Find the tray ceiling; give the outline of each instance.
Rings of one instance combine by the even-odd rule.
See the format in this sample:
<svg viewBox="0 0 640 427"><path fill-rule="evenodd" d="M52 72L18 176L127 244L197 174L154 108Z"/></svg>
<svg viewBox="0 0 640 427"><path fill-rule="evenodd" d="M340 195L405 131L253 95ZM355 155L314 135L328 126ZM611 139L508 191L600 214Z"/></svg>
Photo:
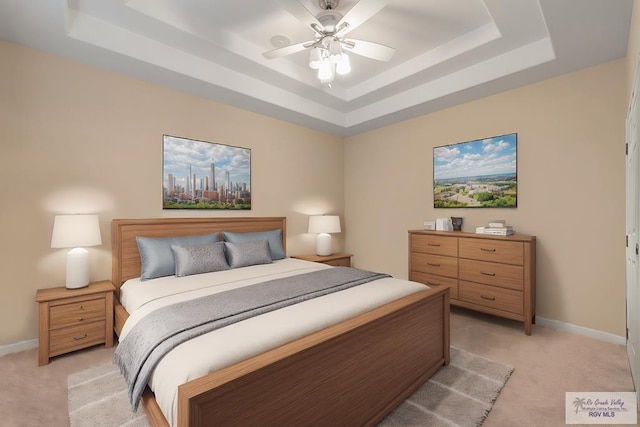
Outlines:
<svg viewBox="0 0 640 427"><path fill-rule="evenodd" d="M632 5L632 0L390 0L381 11L349 33L349 37L380 43L397 49L390 62L381 62L351 54L351 74L337 77L330 87L321 84L308 65L309 55L307 50L283 58L267 59L261 53L283 45L303 42L313 37L313 32L283 8L277 0L1 0L0 5L0 38L122 73L298 124L343 136L351 135L496 93L625 56ZM322 11L316 0L299 0L314 16ZM344 15L358 0L341 0L337 11Z"/></svg>

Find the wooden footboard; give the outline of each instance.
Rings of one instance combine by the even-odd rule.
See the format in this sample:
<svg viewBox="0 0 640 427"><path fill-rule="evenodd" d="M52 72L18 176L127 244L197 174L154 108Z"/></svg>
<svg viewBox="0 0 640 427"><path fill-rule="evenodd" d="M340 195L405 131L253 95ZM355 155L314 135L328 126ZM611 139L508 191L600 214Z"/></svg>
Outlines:
<svg viewBox="0 0 640 427"><path fill-rule="evenodd" d="M178 426L272 425L347 425L351 426L374 425L422 384L444 364L449 363L449 314L448 289L417 293L252 358L180 386L178 393ZM166 421L158 409L152 396L147 395L144 401L146 411L153 425L166 425Z"/></svg>

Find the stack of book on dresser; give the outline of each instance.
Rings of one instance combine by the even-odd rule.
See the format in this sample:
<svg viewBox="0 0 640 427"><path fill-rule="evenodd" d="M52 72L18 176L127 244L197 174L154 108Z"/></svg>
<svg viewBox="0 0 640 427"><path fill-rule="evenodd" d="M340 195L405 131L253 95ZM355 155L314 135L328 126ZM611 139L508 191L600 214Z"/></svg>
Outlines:
<svg viewBox="0 0 640 427"><path fill-rule="evenodd" d="M488 223L487 226L481 227L476 227L476 234L486 234L504 236L515 234L514 233L513 227L506 224L504 220L493 220Z"/></svg>

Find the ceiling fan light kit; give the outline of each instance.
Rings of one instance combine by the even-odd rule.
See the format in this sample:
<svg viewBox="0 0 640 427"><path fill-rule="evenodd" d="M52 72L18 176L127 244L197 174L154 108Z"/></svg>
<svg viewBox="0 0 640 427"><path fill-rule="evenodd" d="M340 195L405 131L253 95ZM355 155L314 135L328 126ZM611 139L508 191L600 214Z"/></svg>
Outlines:
<svg viewBox="0 0 640 427"><path fill-rule="evenodd" d="M318 71L318 78L322 84L327 84L333 81L336 73L342 75L348 74L351 70L349 56L343 52L341 43L337 40L333 40L327 46L323 44L314 47L310 50L309 67Z"/></svg>
<svg viewBox="0 0 640 427"><path fill-rule="evenodd" d="M352 7L344 16L333 10L339 6L339 0L317 0L322 11L316 17L310 12L297 0L279 0L285 9L314 31L314 39L309 41L282 47L263 53L266 58L271 59L278 58L310 48L308 67L318 71L318 78L322 84L331 84L337 74L343 75L348 74L351 70L350 60L344 49L356 54L369 58L382 61L389 61L396 49L377 43L352 39L344 39L345 35L363 23L386 6L388 0L361 0Z"/></svg>

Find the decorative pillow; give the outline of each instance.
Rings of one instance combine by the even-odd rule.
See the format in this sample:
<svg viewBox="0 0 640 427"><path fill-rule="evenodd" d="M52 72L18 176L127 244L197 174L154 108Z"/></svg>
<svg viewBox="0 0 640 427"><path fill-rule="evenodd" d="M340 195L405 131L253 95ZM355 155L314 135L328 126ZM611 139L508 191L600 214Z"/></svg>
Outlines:
<svg viewBox="0 0 640 427"><path fill-rule="evenodd" d="M194 236L174 237L160 238L136 237L137 244L141 259L141 281L175 274L175 265L174 256L170 245L185 246L190 246L214 243L218 241L218 232L213 234Z"/></svg>
<svg viewBox="0 0 640 427"><path fill-rule="evenodd" d="M277 230L261 232L241 233L227 232L223 232L224 241L228 242L237 243L265 240L268 241L272 260L278 260L286 257L282 242L282 229L277 229Z"/></svg>
<svg viewBox="0 0 640 427"><path fill-rule="evenodd" d="M226 252L228 261L231 268L237 268L247 266L272 263L272 259L269 248L269 244L267 240L262 240L260 241L256 241L236 243L230 242L224 242Z"/></svg>
<svg viewBox="0 0 640 427"><path fill-rule="evenodd" d="M217 271L226 270L230 268L227 262L224 252L224 242L217 242L212 244L189 246L185 246L171 245L175 261L175 275L178 277Z"/></svg>

